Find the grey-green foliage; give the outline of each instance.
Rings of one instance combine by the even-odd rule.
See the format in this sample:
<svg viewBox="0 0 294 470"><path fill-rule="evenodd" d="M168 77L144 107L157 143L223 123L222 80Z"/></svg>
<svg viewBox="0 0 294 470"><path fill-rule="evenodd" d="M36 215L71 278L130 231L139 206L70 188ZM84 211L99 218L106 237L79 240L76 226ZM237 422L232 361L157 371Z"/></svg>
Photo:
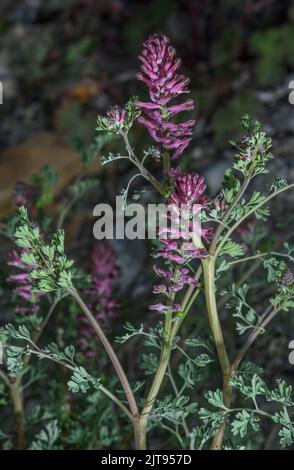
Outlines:
<svg viewBox="0 0 294 470"><path fill-rule="evenodd" d="M266 220L269 214L268 208L262 207L258 208L257 206L265 200L265 196L260 193L256 191L252 193L252 194L249 200L244 199L239 203L235 207L230 217L230 221L237 221L256 208L254 214L257 219Z"/></svg>
<svg viewBox="0 0 294 470"><path fill-rule="evenodd" d="M7 405L8 401L8 397L6 392L7 392L5 384L0 382L0 406L4 406Z"/></svg>
<svg viewBox="0 0 294 470"><path fill-rule="evenodd" d="M44 429L43 429L37 434L30 447L29 450L58 450L58 445L57 447L56 442L60 435L60 429L57 420L52 420L47 423Z"/></svg>
<svg viewBox="0 0 294 470"><path fill-rule="evenodd" d="M72 288L72 281L71 268L73 264L72 260L68 259L64 252L64 234L63 230L58 230L48 243L42 238L39 228L31 223L28 217L27 210L22 206L18 212L18 225L14 235L15 243L21 248L25 250L21 256L22 261L28 265L28 269L35 267L30 272L30 279L32 283L33 290L43 292L51 292L65 288Z"/></svg>
<svg viewBox="0 0 294 470"><path fill-rule="evenodd" d="M51 165L47 164L41 168L39 172L32 177L32 182L37 190L38 196L36 202L36 208L43 209L53 202L54 193L53 190L57 184L58 180L58 175L54 168Z"/></svg>
<svg viewBox="0 0 294 470"><path fill-rule="evenodd" d="M21 340L21 346L17 346L13 344L8 344L6 348L7 356L7 367L11 375L16 375L22 372L24 368L24 356L28 354L34 354L40 359L47 359L52 360L68 368L73 372L68 383L69 390L75 393L80 392L84 393L91 387L98 390L100 387L100 379L92 376L82 367L78 366L75 361L75 348L71 345L65 347L64 351L61 351L56 343L51 343L41 348L37 347L33 341L28 330L25 325L21 325L16 328L13 324L9 324L1 329L0 334L7 337L8 339Z"/></svg>
<svg viewBox="0 0 294 470"><path fill-rule="evenodd" d="M89 374L88 373L83 367L75 367L75 368L71 377L71 379L68 383L69 390L75 393L79 392L86 393L88 389L89 390L91 386L95 388L95 389L99 389L100 387L100 380L95 378Z"/></svg>
<svg viewBox="0 0 294 470"><path fill-rule="evenodd" d="M46 406L40 404L36 404L36 405L31 407L28 411L26 415L26 421L27 425L31 426L35 426L37 424L42 422L43 421L53 420L56 415L56 413L54 413Z"/></svg>
<svg viewBox="0 0 294 470"><path fill-rule="evenodd" d="M123 439L131 430L130 424L126 421L123 428L124 432L122 436L121 429L121 416L120 411L117 407L114 412L113 404L104 394L95 390L83 397L83 401L77 403L77 412L69 414L65 422L65 430L63 438L66 447L77 449L109 449Z"/></svg>
<svg viewBox="0 0 294 470"><path fill-rule="evenodd" d="M127 341L131 338L135 336L139 335L143 333L143 324L141 324L139 328L134 327L130 322L126 322L123 326L126 332L125 334L121 336L117 336L115 339L115 341L119 343L123 343Z"/></svg>
<svg viewBox="0 0 294 470"><path fill-rule="evenodd" d="M1 449L4 450L10 450L13 448L13 444L11 439L10 436L1 430L0 431L0 435Z"/></svg>
<svg viewBox="0 0 294 470"><path fill-rule="evenodd" d="M288 185L288 183L286 179L280 176L275 176L271 184L267 185L267 187L268 191L273 192L278 191L284 188Z"/></svg>
<svg viewBox="0 0 294 470"><path fill-rule="evenodd" d="M210 340L205 341L198 337L196 338L189 338L185 340L185 345L188 346L188 350L186 350L181 363L178 368L178 376L183 380L182 389L183 391L186 388L193 388L197 383L201 381L208 370L208 365L214 362L214 350L212 344ZM205 351L205 352L198 351L199 348ZM193 353L191 355L191 348Z"/></svg>
<svg viewBox="0 0 294 470"><path fill-rule="evenodd" d="M65 347L64 351L60 351L60 350L56 343L50 343L42 348L41 351L45 354L51 357L55 360L60 361L64 361L72 365L74 365L75 350L73 346L72 345L68 346Z"/></svg>
<svg viewBox="0 0 294 470"><path fill-rule="evenodd" d="M142 336L144 339L144 346L150 348L160 351L162 343L162 322L159 322L156 326L145 331L142 323L139 327L136 327L129 322L127 322L123 327L126 332L121 336L116 337L115 340L116 342L123 343L127 341L136 336ZM151 375L155 373L157 369L158 363L158 355L154 351L149 353L143 353L140 362L139 366L141 370L143 370L146 375Z"/></svg>
<svg viewBox="0 0 294 470"><path fill-rule="evenodd" d="M209 365L214 362L214 348L211 339L205 340L199 337L186 339L183 346L179 347L177 343L179 338L176 339L174 346L183 356L176 372L171 366L166 372L167 379L169 379L174 395L168 394L162 399L156 401L154 408L151 414L151 421L152 425L157 424L173 435L178 441L183 449L191 447L192 441L199 446L198 437L200 430L195 428L187 433L187 426L186 419L190 419L195 422L198 405L193 399L193 395L189 396L187 392L192 389L201 381L209 375L210 371ZM204 425L203 430L206 437L204 441L208 440L212 435L209 430L204 431ZM150 358L146 361L150 366Z"/></svg>
<svg viewBox="0 0 294 470"><path fill-rule="evenodd" d="M241 186L239 179L234 176L232 168L228 168L225 172L224 179L222 186L222 194L227 204L231 204L235 196L239 193Z"/></svg>
<svg viewBox="0 0 294 470"><path fill-rule="evenodd" d="M211 440L213 437L215 433L215 428L210 424L212 423L206 422L208 423L200 424L193 428L190 432L190 448L193 449L202 450L207 442Z"/></svg>
<svg viewBox="0 0 294 470"><path fill-rule="evenodd" d="M17 375L22 372L24 368L23 361L25 355L28 354L28 344L30 344L31 339L29 331L25 325L20 325L16 327L10 323L0 329L0 334L5 340L5 348L7 368L9 372L9 374L13 377ZM11 339L21 340L25 345L20 346L11 344Z"/></svg>
<svg viewBox="0 0 294 470"><path fill-rule="evenodd" d="M230 301L227 303L227 307L233 311L233 315L237 320L236 327L237 331L240 335L245 333L248 330L254 328L259 328L258 321L258 315L255 309L248 303L247 298L249 291L249 286L246 284L240 287L238 287L234 284L227 290L231 297Z"/></svg>
<svg viewBox="0 0 294 470"><path fill-rule="evenodd" d="M97 121L97 131L103 131L112 132L117 134L121 132L127 133L133 125L134 121L138 118L141 112L140 109L136 103L136 98L131 98L127 103L124 108L119 111L123 113L124 117L122 121L118 121L114 119L111 119L110 114L112 111L111 109L109 114L105 116L99 115Z"/></svg>
<svg viewBox="0 0 294 470"><path fill-rule="evenodd" d="M211 209L207 217L221 224L224 212L232 204L229 216L226 222L228 226L240 220L250 213L254 214L257 219L266 220L269 215L269 210L261 204L265 201L265 196L258 191L254 191L249 198L242 197L234 203L235 198L239 195L241 188L241 183L237 173L241 173L245 183L260 174L268 173L268 163L273 157L270 151L271 147L271 139L261 129L261 124L257 121L253 122L247 114L242 117L242 125L243 135L239 142L231 142L235 148L236 152L232 167L226 170L221 190L214 202L216 203ZM217 202L221 202L219 208ZM232 249L233 257L235 255Z"/></svg>
<svg viewBox="0 0 294 470"><path fill-rule="evenodd" d="M218 390L214 392L210 391L206 395L207 402L215 408L212 409L200 408L199 415L206 425L210 424L215 430L228 414L231 416L231 429L233 436L239 436L244 439L250 430L257 433L260 428L260 422L262 418L268 419L275 423L281 425L278 433L280 440L280 444L282 448L288 447L292 445L294 441L294 432L293 409L294 403L292 397L292 387L283 380L278 379L276 383L276 387L270 390L260 376L255 373L254 374L245 376L240 374L235 377L230 379L230 383L233 388L238 391L243 400L244 406L229 408L224 405L222 392ZM272 407L268 410L265 402L273 402L277 411L272 411Z"/></svg>
<svg viewBox="0 0 294 470"><path fill-rule="evenodd" d="M231 142L234 145L238 152L235 159L233 166L234 169L240 172L245 176L251 175L253 177L260 174L268 173L267 163L273 158L273 156L270 151L272 144L271 138L267 137L266 133L261 130L261 125L258 121L254 121L246 114L242 116L242 127L244 134L242 139L239 143Z"/></svg>
<svg viewBox="0 0 294 470"><path fill-rule="evenodd" d="M242 123L243 135L239 142L231 142L237 151L233 163L232 168L226 169L221 191L217 199L224 202L228 205L232 204L235 198L239 194L241 187L241 183L237 176L239 171L245 179L251 179L260 174L268 173L268 163L273 157L270 151L271 145L271 140L261 129L260 123L256 121L254 123L248 115L242 116ZM253 212L256 218L264 220L268 217L269 213L268 209L264 207L258 207L266 198L259 191L254 191L248 200L244 196L234 205L230 213L227 223L235 222L246 216L249 212ZM220 222L222 218L222 210L213 208L210 214L210 218Z"/></svg>
<svg viewBox="0 0 294 470"><path fill-rule="evenodd" d="M274 274L274 280L277 286L277 289L274 295L270 298L270 302L275 310L282 310L287 312L294 308L294 278L293 274L291 270L285 261L280 261L276 267Z"/></svg>
<svg viewBox="0 0 294 470"><path fill-rule="evenodd" d="M174 423L180 423L181 418L186 418L190 414L196 413L198 407L197 403L191 403L189 396L184 396L173 398L172 395L166 395L162 400L158 400L151 414L151 419L158 421L159 420L165 419Z"/></svg>
<svg viewBox="0 0 294 470"><path fill-rule="evenodd" d="M235 437L236 436L240 435L241 438L243 438L247 435L248 429L250 425L254 431L258 431L260 428L260 418L256 416L252 413L250 411L250 413L246 410L240 410L242 411L236 413L235 418L231 425L232 433Z"/></svg>
<svg viewBox="0 0 294 470"><path fill-rule="evenodd" d="M140 364L140 368L143 370L146 375L150 375L154 374L157 370L158 364L158 356L154 353L146 353L142 355L142 356Z"/></svg>
<svg viewBox="0 0 294 470"><path fill-rule="evenodd" d="M7 368L9 372L9 374L13 377L17 375L22 372L23 372L24 367L23 360L24 356L27 354L27 350L24 348L19 347L10 345L12 346L10 346L6 348L7 361Z"/></svg>
<svg viewBox="0 0 294 470"><path fill-rule="evenodd" d="M5 325L5 326L1 328L0 333L1 335L8 336L14 339L17 339L30 340L31 336L29 331L25 325L20 325L16 327L11 323L9 323Z"/></svg>
<svg viewBox="0 0 294 470"><path fill-rule="evenodd" d="M228 239L224 245L221 250L220 255L227 255L233 258L236 257L241 256L244 254L244 250L243 246L237 243L230 239Z"/></svg>

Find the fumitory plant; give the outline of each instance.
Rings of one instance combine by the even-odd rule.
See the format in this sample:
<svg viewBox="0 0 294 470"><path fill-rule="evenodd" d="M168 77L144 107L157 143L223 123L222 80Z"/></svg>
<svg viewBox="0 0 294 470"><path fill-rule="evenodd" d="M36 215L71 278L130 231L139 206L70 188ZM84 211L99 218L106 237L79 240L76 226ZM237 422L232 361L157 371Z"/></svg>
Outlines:
<svg viewBox="0 0 294 470"><path fill-rule="evenodd" d="M1 371L1 377L11 391L15 403L22 400L21 381L33 356L59 364L69 374L66 382L70 393L92 393L91 409L100 406L97 397L105 397L116 406L120 419L125 420L133 431L135 448L157 447L158 443L152 436L155 427L171 435L179 448L195 450L202 449L251 449L262 435L262 419L277 425L280 447L292 447L294 440L294 429L292 387L278 377L275 384L266 384L261 366L247 361L248 352L254 348L262 335L267 335L271 322L283 317L290 322L294 303L293 247L287 237L280 240L279 246L265 241L268 236L266 222L270 216L270 202L277 196L292 189L294 185L277 176L261 193L255 179L269 172L269 164L272 158L271 141L259 124L245 114L242 119L242 138L233 144L235 152L231 167L226 170L221 188L214 198L207 197L205 179L197 173L181 170L181 157L191 141L195 123L194 119L183 120L182 113L194 111L194 101L180 96L189 93L189 79L180 72L181 62L167 37L155 34L145 41L140 55L141 69L137 76L146 88L147 96L145 102L134 96L124 107L114 106L103 116L98 116L97 131L107 143L113 138L121 138L125 146L124 154L110 153L101 160L104 164L125 158L137 168L136 177L142 177L152 189L154 200L163 202L169 209L167 227L158 226L158 236L151 250L154 257L154 301L148 306L154 322L153 326L127 324L120 327L122 333L112 345L106 334L108 319L117 315L118 303L112 296L112 279L118 276L114 261L105 246L96 250L93 259L94 268L89 276L79 271L65 251L63 225L64 219L79 193L84 190L81 180L73 191L74 200L65 204L54 234L43 233L42 226L31 215L31 204L20 207L14 222L13 238L18 248L11 256L9 265L19 268L21 273L10 275L9 282L17 285L16 292L21 301L18 308L23 317L34 314L34 328L20 321L5 325L1 330L7 357L7 372ZM74 346L51 343L40 347L39 341L56 306L68 303L79 312L78 321L82 323ZM144 351L138 365L138 379L134 384L120 359L124 344L137 336L143 340ZM140 156L130 141L130 135L135 123L147 129L154 144ZM249 285L252 274L260 268L271 287L269 295L258 303L253 303L255 287ZM61 424L56 419L49 422L45 431L36 438L32 447L38 448L48 441L51 449L58 442ZM102 351L106 352L108 364L112 364L116 377L106 377L90 360ZM202 339L186 328L187 321L191 325L202 322L207 330ZM24 447L24 429L23 406L15 406L21 429L21 447ZM51 306L44 320L38 321L38 309L44 300ZM232 324L232 318L236 329L227 337L224 325ZM126 205L130 196L133 177L124 193ZM180 216L180 228L175 238L173 221ZM104 255L107 263L97 276ZM240 277L240 265L246 266L245 275ZM109 436L109 445L117 441L117 436ZM31 198L33 193L26 188L25 194ZM147 166L148 159L155 163ZM141 380L144 372L147 381Z"/></svg>

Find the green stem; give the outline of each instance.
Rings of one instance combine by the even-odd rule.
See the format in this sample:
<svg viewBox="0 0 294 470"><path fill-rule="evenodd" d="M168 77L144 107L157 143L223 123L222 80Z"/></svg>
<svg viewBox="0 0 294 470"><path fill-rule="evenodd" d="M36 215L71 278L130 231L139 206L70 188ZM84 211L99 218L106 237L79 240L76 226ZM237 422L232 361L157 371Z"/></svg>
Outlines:
<svg viewBox="0 0 294 470"><path fill-rule="evenodd" d="M18 376L12 383L9 379L4 372L0 371L0 375L5 383L9 388L11 398L13 405L14 412L16 420L17 429L17 433L18 449L22 450L25 449L25 421L24 404L22 388L22 375ZM37 342L42 334L58 302L56 299L51 306L48 313L41 326L35 338L35 342ZM24 367L28 366L31 356L29 355L25 357L24 363Z"/></svg>
<svg viewBox="0 0 294 470"><path fill-rule="evenodd" d="M146 180L150 182L153 187L164 197L166 197L166 192L164 186L148 171L135 154L131 146L127 136L124 132L121 132L129 157L130 161L136 165L139 170L141 174Z"/></svg>
<svg viewBox="0 0 294 470"><path fill-rule="evenodd" d="M168 174L170 169L170 156L168 151L164 151L163 156L163 166L164 180L167 191L168 193L168 189L170 186L170 179Z"/></svg>
<svg viewBox="0 0 294 470"><path fill-rule="evenodd" d="M210 255L202 261L204 276L205 295L209 321L214 340L222 373L223 381L223 395L224 405L228 408L230 408L232 389L229 383L229 380L231 376L231 369L229 359L227 353L217 310L215 291L215 256ZM220 426L212 441L211 450L217 450L221 448L226 424L226 417L224 421Z"/></svg>
<svg viewBox="0 0 294 470"><path fill-rule="evenodd" d="M133 422L133 418L134 419L132 415L129 411L127 407L113 394L108 389L101 385L100 386L100 390L114 402L124 413L129 419L132 423Z"/></svg>
<svg viewBox="0 0 294 470"><path fill-rule="evenodd" d="M53 313L59 301L58 299L55 299L51 305L51 306L42 324L35 337L34 338L34 342L37 343L38 343L39 340Z"/></svg>
<svg viewBox="0 0 294 470"><path fill-rule="evenodd" d="M10 394L13 405L14 412L16 420L17 434L17 446L18 450L24 450L26 441L25 434L25 417L23 400L23 396L22 389L18 380L10 385Z"/></svg>
<svg viewBox="0 0 294 470"><path fill-rule="evenodd" d="M158 368L146 400L146 403L141 414L140 425L143 433L146 435L149 416L152 410L160 389L167 369L171 353L171 347L169 343L164 343L159 362Z"/></svg>
<svg viewBox="0 0 294 470"><path fill-rule="evenodd" d="M189 287L186 292L181 304L181 310L182 314L181 317L177 317L174 322L172 327L171 334L171 340L173 340L182 324L188 313L194 301L198 295L200 291L200 289L194 286L189 286ZM195 274L194 278L198 281L202 273L202 266L200 265L197 270Z"/></svg>
<svg viewBox="0 0 294 470"><path fill-rule="evenodd" d="M246 341L236 356L232 363L231 369L232 371L232 375L235 375L239 366L245 355L248 351L259 335L273 318L281 311L281 308L272 310L272 312L267 315L267 309L264 315L260 318L260 322L258 326L251 333L248 337Z"/></svg>
<svg viewBox="0 0 294 470"><path fill-rule="evenodd" d="M165 174L166 175L170 169L170 158L169 153L168 151L164 151L163 156L163 170Z"/></svg>
<svg viewBox="0 0 294 470"><path fill-rule="evenodd" d="M136 450L146 450L147 448L146 438L147 426L147 420L143 419L145 418L141 416L134 418L133 423L134 432L135 440L135 446Z"/></svg>
<svg viewBox="0 0 294 470"><path fill-rule="evenodd" d="M172 310L175 294L173 293L169 299L168 304L169 308L165 316L164 328L163 333L163 345L160 358L158 367L146 400L146 403L142 411L140 420L140 428L142 433L146 436L149 416L153 408L166 373L169 362L172 349L171 329L172 327ZM146 438L141 437L145 445L144 450L146 447Z"/></svg>
<svg viewBox="0 0 294 470"><path fill-rule="evenodd" d="M204 276L204 282L206 303L208 311L208 316L210 325L214 339L215 344L222 372L225 374L229 371L230 365L225 345L221 327L217 310L215 292L215 275L214 271L215 267L215 258L210 255L202 261Z"/></svg>
<svg viewBox="0 0 294 470"><path fill-rule="evenodd" d="M145 405L142 412L143 417L147 417L152 410L163 380L166 372L171 352L171 347L166 343L163 347L159 363L158 369L157 371L148 395L146 401Z"/></svg>

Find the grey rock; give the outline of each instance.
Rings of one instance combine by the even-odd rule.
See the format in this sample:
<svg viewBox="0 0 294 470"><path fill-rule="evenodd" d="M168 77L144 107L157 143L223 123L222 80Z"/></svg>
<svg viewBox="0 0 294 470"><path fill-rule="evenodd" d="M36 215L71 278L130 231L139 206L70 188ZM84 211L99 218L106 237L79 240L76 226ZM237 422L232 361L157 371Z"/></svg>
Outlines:
<svg viewBox="0 0 294 470"><path fill-rule="evenodd" d="M128 293L128 295L133 296L129 293L134 289L130 289L133 285L137 286L138 277L142 274L147 254L144 240L131 240L125 239L121 240L113 239L111 243L116 255L116 260L121 272L120 281L118 288L121 293Z"/></svg>

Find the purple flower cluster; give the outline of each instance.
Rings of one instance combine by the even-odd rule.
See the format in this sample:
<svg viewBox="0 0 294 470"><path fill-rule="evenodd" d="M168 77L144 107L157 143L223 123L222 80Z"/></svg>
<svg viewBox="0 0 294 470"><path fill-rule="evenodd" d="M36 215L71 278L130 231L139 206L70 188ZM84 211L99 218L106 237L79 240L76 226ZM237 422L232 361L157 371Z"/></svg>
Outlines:
<svg viewBox="0 0 294 470"><path fill-rule="evenodd" d="M139 58L142 62L141 71L137 74L137 78L145 83L149 92L150 102L139 102L138 104L147 117L141 116L138 118L138 122L142 123L148 130L158 145L161 152L167 150L171 152L171 157L175 158L179 157L190 143L195 121L191 120L181 123L170 122L170 119L179 113L185 111L190 111L194 109L194 103L192 99L187 100L179 104L169 105L169 102L182 94L189 93L189 80L186 76L177 73L182 61L176 57L176 51L166 36L156 34L149 37L143 44L143 49Z"/></svg>
<svg viewBox="0 0 294 470"><path fill-rule="evenodd" d="M115 264L114 255L110 246L105 243L100 243L95 245L91 258L92 263L90 276L91 278L91 287L84 290L84 295L89 298L88 305L91 311L105 330L110 329L110 319L118 317L118 301L113 296L114 282L118 275L118 270ZM88 323L84 316L80 318L81 323L80 332L83 336L80 341L81 347L87 356L91 355L89 344L95 333L92 327Z"/></svg>
<svg viewBox="0 0 294 470"><path fill-rule="evenodd" d="M109 111L107 113L107 118L110 124L118 128L123 127L124 122L126 115L126 111L118 106L116 105L109 109Z"/></svg>
<svg viewBox="0 0 294 470"><path fill-rule="evenodd" d="M178 238L176 240L174 230L169 227L165 227L163 233L159 228L159 234L165 236L160 239L161 245L157 253L159 257L163 258L167 266L166 270L156 265L154 268L155 272L161 278L162 283L155 285L153 291L155 294L159 293L169 296L182 290L185 285L189 285L198 286L199 284L191 274L187 264L194 259L200 259L207 256L207 252L201 241L203 240L207 242L213 237L213 231L208 228L204 228L191 219L208 206L208 199L204 194L206 187L203 178L196 174L182 173L177 169L170 172L170 176L173 182L174 190L168 202L168 206L172 209L170 217L177 216L177 221L181 219L181 226L177 233ZM150 309L165 313L169 307L164 303L158 303L150 306ZM195 246L195 242L192 238L192 232L199 237L199 247ZM180 306L177 304L171 309L175 312L179 311Z"/></svg>
<svg viewBox="0 0 294 470"><path fill-rule="evenodd" d="M169 285L161 284L155 285L153 288L153 292L156 293L177 292L181 290L186 284L191 285L198 285L197 281L190 275L190 270L185 267L177 267L176 274L170 266L166 271L158 266L154 266L154 269L157 275L163 279Z"/></svg>
<svg viewBox="0 0 294 470"><path fill-rule="evenodd" d="M182 205L186 205L191 209L193 205L197 204L203 208L207 207L208 201L208 197L204 195L206 188L204 178L195 173L191 173L185 172L182 175L180 168L170 171L170 176L173 180L174 190L171 196L171 201L175 203L180 207Z"/></svg>
<svg viewBox="0 0 294 470"><path fill-rule="evenodd" d="M16 285L14 292L24 301L24 305L20 305L16 307L16 311L20 313L38 313L40 309L40 303L43 293L39 292L34 292L32 285L30 281L30 274L32 270L36 269L36 266L30 266L24 263L21 258L21 255L14 251L9 254L9 258L8 265L12 267L16 268L22 272L12 275L8 277L7 281ZM26 250L22 248L21 254L26 252Z"/></svg>
<svg viewBox="0 0 294 470"><path fill-rule="evenodd" d="M160 235L165 235L161 239L163 246L158 253L161 257L179 264L183 264L188 262L195 258L201 258L206 256L206 250L202 247L196 247L192 235L197 235L201 241L203 238L207 243L212 237L213 233L211 229L202 227L198 218L200 212L208 206L208 198L204 194L206 187L204 179L197 174L181 173L179 168L170 172L171 181L173 182L174 189L168 201L168 206L170 210L170 216L171 222L170 226L160 231Z"/></svg>

